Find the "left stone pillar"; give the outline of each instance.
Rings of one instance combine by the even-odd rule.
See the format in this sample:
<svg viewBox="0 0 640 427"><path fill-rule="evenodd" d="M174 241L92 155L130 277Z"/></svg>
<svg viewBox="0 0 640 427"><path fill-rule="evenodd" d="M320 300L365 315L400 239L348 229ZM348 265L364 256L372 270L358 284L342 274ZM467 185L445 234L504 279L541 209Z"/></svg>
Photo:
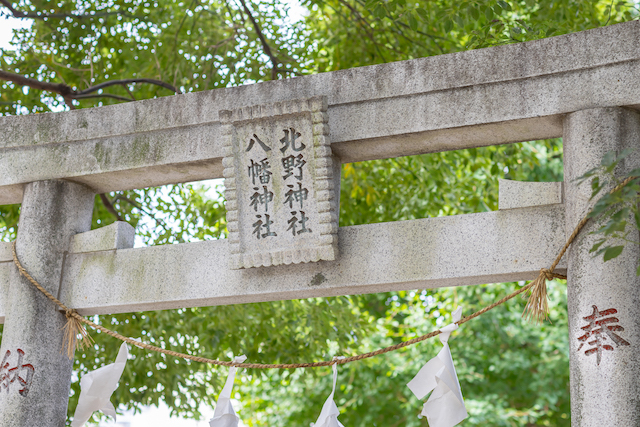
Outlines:
<svg viewBox="0 0 640 427"><path fill-rule="evenodd" d="M1 371L5 376L5 382L0 385L0 427L18 426L41 427L56 427L65 425L73 362L62 349L63 327L66 322L65 315L59 311L57 306L13 269L6 308L6 316L0 348ZM94 197L94 192L82 185L64 181L53 180L36 182L26 185L21 209L16 246L18 257L27 271L54 296L58 296L65 254L68 249L71 236L90 230Z"/></svg>

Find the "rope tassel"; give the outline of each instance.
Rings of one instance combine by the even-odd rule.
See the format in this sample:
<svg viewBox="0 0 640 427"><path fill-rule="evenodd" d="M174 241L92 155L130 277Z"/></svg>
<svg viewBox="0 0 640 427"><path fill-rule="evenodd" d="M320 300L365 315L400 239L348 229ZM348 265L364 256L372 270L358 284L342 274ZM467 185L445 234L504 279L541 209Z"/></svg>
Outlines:
<svg viewBox="0 0 640 427"><path fill-rule="evenodd" d="M75 310L68 310L65 315L66 315L67 321L63 328L64 332L63 345L69 359L73 359L76 346L79 345L80 349L86 349L91 347L94 343L94 341L82 323L83 322L76 317L80 317Z"/></svg>
<svg viewBox="0 0 640 427"><path fill-rule="evenodd" d="M566 276L554 273L549 269L541 269L538 276L529 286L529 293L528 300L522 315L526 320L540 325L544 320L548 320L549 311L547 287L546 282L555 278L559 278L566 279Z"/></svg>

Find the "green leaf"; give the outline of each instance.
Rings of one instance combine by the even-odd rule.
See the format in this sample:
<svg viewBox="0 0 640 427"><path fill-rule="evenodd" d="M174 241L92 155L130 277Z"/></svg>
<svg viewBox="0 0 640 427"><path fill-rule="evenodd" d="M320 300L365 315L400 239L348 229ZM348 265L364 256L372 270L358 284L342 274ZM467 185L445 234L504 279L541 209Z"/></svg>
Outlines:
<svg viewBox="0 0 640 427"><path fill-rule="evenodd" d="M601 166L604 167L609 167L614 164L615 164L616 160L616 155L615 151L608 151L603 157L601 161Z"/></svg>
<svg viewBox="0 0 640 427"><path fill-rule="evenodd" d="M620 152L620 153L617 157L617 161L620 161L624 159L636 151L638 151L634 148L627 148Z"/></svg>
<svg viewBox="0 0 640 427"><path fill-rule="evenodd" d="M590 200L594 198L601 191L603 187L600 184L600 178L598 177L594 177L591 182L591 187L592 191L591 195Z"/></svg>
<svg viewBox="0 0 640 427"><path fill-rule="evenodd" d="M412 12L409 16L408 21L409 19L409 26L413 31L417 31L418 27L418 22L414 14Z"/></svg>
<svg viewBox="0 0 640 427"><path fill-rule="evenodd" d="M545 33L545 37L549 37L554 34L557 30L557 28L552 28L554 27L547 29Z"/></svg>
<svg viewBox="0 0 640 427"><path fill-rule="evenodd" d="M423 8L420 7L416 9L416 10L419 16L420 15L425 20L429 18L429 15L427 11Z"/></svg>
<svg viewBox="0 0 640 427"><path fill-rule="evenodd" d="M606 242L606 240L605 239L601 239L593 245L589 252L590 253L597 251L600 247L600 246Z"/></svg>
<svg viewBox="0 0 640 427"><path fill-rule="evenodd" d="M640 276L640 264L637 269L636 274L638 276Z"/></svg>
<svg viewBox="0 0 640 427"><path fill-rule="evenodd" d="M367 0L367 2L365 4L365 8L369 10L373 9L376 4L380 3L380 0Z"/></svg>
<svg viewBox="0 0 640 427"><path fill-rule="evenodd" d="M496 3L500 6L500 7L507 11L511 11L512 9L510 5L505 1L503 0L501 0Z"/></svg>
<svg viewBox="0 0 640 427"><path fill-rule="evenodd" d="M604 257L603 257L605 262L615 258L621 254L624 248L625 247L621 245L619 246L608 247L604 253Z"/></svg>
<svg viewBox="0 0 640 427"><path fill-rule="evenodd" d="M447 19L444 24L444 29L445 33L449 33L452 29L453 27L453 23L451 19Z"/></svg>
<svg viewBox="0 0 640 427"><path fill-rule="evenodd" d="M484 12L485 16L487 20L492 20L494 16L494 13L492 8L491 7L487 7Z"/></svg>
<svg viewBox="0 0 640 427"><path fill-rule="evenodd" d="M381 19L385 17L386 15L386 11L384 7L380 4L379 4L374 8L373 13L373 14L376 18Z"/></svg>
<svg viewBox="0 0 640 427"><path fill-rule="evenodd" d="M480 16L479 10L477 8L470 6L468 9L469 13L473 19L473 20L478 21Z"/></svg>

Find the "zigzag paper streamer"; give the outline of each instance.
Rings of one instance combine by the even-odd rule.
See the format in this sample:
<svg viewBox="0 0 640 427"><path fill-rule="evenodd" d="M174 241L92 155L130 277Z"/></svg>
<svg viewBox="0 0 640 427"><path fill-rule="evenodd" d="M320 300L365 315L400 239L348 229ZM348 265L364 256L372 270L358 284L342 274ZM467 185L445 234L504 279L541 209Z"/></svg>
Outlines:
<svg viewBox="0 0 640 427"><path fill-rule="evenodd" d="M427 362L407 385L418 399L423 399L432 389L433 392L423 407L422 415L426 416L430 427L452 427L464 420L468 416L448 343L451 332L458 328L456 322L461 319L462 308L460 306L453 314L454 323L448 325L440 329L440 337L443 347L437 356Z"/></svg>
<svg viewBox="0 0 640 427"><path fill-rule="evenodd" d="M88 373L83 376L80 382L81 391L71 427L80 427L84 425L92 415L94 411L100 410L107 415L116 418L116 412L114 407L110 400L111 396L118 386L118 383L123 372L128 356L128 348L125 342L120 347L116 360L113 364L108 365Z"/></svg>
<svg viewBox="0 0 640 427"><path fill-rule="evenodd" d="M229 369L229 373L225 384L216 404L213 417L209 423L211 427L238 427L239 423L239 419L234 410L231 400L231 394L236 374L237 368L233 366ZM248 358L244 355L234 358L234 363L242 363Z"/></svg>
<svg viewBox="0 0 640 427"><path fill-rule="evenodd" d="M337 364L332 364L333 372L333 388L331 393L324 404L320 415L316 423L311 424L312 427L344 427L337 419L340 413L334 400L334 396L337 379ZM344 357L336 357L336 359L344 359Z"/></svg>

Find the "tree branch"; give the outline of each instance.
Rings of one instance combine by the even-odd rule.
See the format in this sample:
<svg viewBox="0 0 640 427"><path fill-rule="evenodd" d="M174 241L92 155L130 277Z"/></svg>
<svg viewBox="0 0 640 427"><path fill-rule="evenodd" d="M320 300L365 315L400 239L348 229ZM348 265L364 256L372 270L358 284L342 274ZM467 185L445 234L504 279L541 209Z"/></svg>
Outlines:
<svg viewBox="0 0 640 427"><path fill-rule="evenodd" d="M76 95L70 98L73 99L83 99L98 98L102 98L102 97L114 99L131 102L136 100L135 99L117 95L107 93L103 93L102 94L98 94Z"/></svg>
<svg viewBox="0 0 640 427"><path fill-rule="evenodd" d="M102 202L105 207L111 214L115 216L118 221L123 221L122 217L120 215L106 195L106 194L103 193L99 194L99 195Z"/></svg>
<svg viewBox="0 0 640 427"><path fill-rule="evenodd" d="M388 62L381 50L378 43L375 40L373 33L373 29L371 25L364 16L363 17L357 9L349 4L346 0L338 0L340 4L342 4L346 7L355 15L356 19L361 21L364 23L363 28L364 31L374 45L375 48L383 61L384 62Z"/></svg>
<svg viewBox="0 0 640 427"><path fill-rule="evenodd" d="M86 19L98 17L102 17L114 15L118 15L142 19L142 17L131 15L121 11L106 11L94 12L86 14L66 13L50 13L50 14L39 12L26 12L15 9L9 0L0 0L0 4L7 8L15 18L24 18L45 20L46 19L63 19L67 18L78 19Z"/></svg>
<svg viewBox="0 0 640 427"><path fill-rule="evenodd" d="M278 66L280 62L276 56L272 52L270 47L267 42L261 29L244 0L240 0L241 3L245 12L248 16L260 41L262 46L265 53L269 58L272 65L272 72L271 79L275 80L279 71Z"/></svg>
<svg viewBox="0 0 640 427"><path fill-rule="evenodd" d="M26 77L22 75L11 73L1 70L0 71L0 79L13 82L23 86L27 86L36 89L57 93L63 96L67 96L73 92L70 86L62 83L53 84L55 83L42 82L38 80Z"/></svg>
<svg viewBox="0 0 640 427"><path fill-rule="evenodd" d="M157 225L161 227L166 231L172 231L163 220L156 217L153 213L148 210L144 208L137 202L130 199L122 194L118 194L114 199L114 203L119 200L125 201L143 213L147 215L155 221Z"/></svg>
<svg viewBox="0 0 640 427"><path fill-rule="evenodd" d="M119 85L124 85L132 83L146 83L155 85L160 86L167 89L179 94L179 90L172 85L168 83L158 80L154 79L140 78L131 78L133 79L112 80L98 84L89 88L84 90L77 93L79 95L85 95L110 86Z"/></svg>
<svg viewBox="0 0 640 427"><path fill-rule="evenodd" d="M142 78L137 79L112 80L91 87L82 91L73 90L69 85L61 83L54 83L44 82L18 74L7 72L0 69L0 80L10 81L22 86L27 86L32 88L60 94L71 108L69 101L73 99L104 98L109 98L126 101L135 101L135 99L107 93L97 94L92 93L104 88L116 85L124 85L132 83L145 83L157 85L170 90L176 93L180 93L176 88L169 84L159 80Z"/></svg>

